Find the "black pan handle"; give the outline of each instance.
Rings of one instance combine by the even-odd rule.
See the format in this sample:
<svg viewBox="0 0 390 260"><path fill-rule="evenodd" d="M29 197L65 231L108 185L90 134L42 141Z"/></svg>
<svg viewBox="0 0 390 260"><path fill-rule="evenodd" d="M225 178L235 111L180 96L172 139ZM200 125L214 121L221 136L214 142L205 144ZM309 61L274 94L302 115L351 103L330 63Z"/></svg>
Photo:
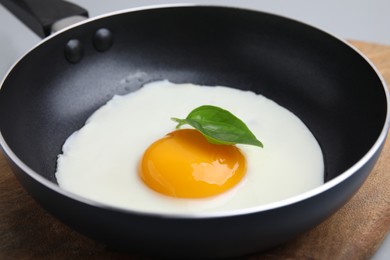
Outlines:
<svg viewBox="0 0 390 260"><path fill-rule="evenodd" d="M88 12L83 8L68 2L60 0L0 0L0 3L12 13L20 20L39 36L43 38L51 34L53 30L53 26L58 22L66 18L75 17L75 20L81 20L78 18L83 17L88 18Z"/></svg>

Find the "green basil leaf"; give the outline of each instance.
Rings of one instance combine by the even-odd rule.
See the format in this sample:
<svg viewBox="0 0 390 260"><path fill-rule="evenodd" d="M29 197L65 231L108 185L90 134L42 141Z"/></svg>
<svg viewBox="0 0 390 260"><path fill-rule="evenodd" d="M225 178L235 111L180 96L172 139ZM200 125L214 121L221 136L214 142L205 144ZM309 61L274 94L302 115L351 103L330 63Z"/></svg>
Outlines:
<svg viewBox="0 0 390 260"><path fill-rule="evenodd" d="M238 144L245 144L263 147L263 145L241 120L228 111L218 107L209 105L205 105L197 108L190 112L188 116L184 119L173 118L171 119L178 123L176 127L177 129L186 124L190 125L202 133L210 143L227 145Z"/></svg>

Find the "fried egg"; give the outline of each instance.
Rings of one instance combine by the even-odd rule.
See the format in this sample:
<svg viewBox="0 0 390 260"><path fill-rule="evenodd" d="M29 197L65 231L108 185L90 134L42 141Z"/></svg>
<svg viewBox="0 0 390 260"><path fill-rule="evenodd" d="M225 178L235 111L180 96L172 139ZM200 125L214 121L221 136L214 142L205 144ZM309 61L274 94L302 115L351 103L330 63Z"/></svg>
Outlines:
<svg viewBox="0 0 390 260"><path fill-rule="evenodd" d="M222 86L202 86L191 84L175 84L168 81L156 81L145 85L138 90L123 96L116 96L92 114L83 127L71 135L65 142L57 161L56 179L60 187L74 194L108 205L142 212L167 213L221 212L253 207L283 200L298 195L322 185L324 181L324 167L323 156L319 145L314 136L300 119L292 113L266 97L255 93ZM247 145L219 145L211 144L198 132L190 127L175 131L176 124L169 119L173 117L185 118L190 111L202 105L213 105L226 109L241 119L263 144L264 148Z"/></svg>

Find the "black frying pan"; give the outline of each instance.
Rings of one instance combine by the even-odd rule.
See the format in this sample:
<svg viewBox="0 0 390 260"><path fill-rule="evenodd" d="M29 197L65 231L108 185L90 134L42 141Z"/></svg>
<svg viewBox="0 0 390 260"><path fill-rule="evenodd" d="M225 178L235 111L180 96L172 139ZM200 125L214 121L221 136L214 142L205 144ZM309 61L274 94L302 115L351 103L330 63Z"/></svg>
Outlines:
<svg viewBox="0 0 390 260"><path fill-rule="evenodd" d="M0 143L21 183L42 206L71 227L93 238L122 249L161 256L194 257L227 257L243 255L266 249L292 238L318 224L337 210L355 193L364 181L378 158L389 127L388 96L384 83L367 60L344 42L324 32L301 23L270 14L233 8L196 6L161 7L126 11L90 20L47 38L23 57L12 69L3 81L0 93ZM91 113L115 95L138 90L145 83L162 79L178 83L187 82L209 85L226 85L263 94L289 109L303 120L320 143L325 159L325 185L304 194L279 203L230 213L195 215L170 215L148 214L119 209L81 198L60 189L55 180L56 155L60 153L63 142L72 132L80 128ZM48 34L48 29L34 29L42 34ZM85 13L76 8L79 15Z"/></svg>

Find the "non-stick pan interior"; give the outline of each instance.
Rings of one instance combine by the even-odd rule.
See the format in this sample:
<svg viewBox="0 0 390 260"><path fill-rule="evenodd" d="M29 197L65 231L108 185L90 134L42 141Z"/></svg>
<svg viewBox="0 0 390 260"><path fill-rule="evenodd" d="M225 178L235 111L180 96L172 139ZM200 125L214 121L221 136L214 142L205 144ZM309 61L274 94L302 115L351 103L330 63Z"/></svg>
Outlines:
<svg viewBox="0 0 390 260"><path fill-rule="evenodd" d="M137 89L147 82L164 79L179 83L187 82L210 85L223 85L261 93L291 110L305 122L318 140L324 153L326 168L326 181L337 176L358 161L376 141L383 127L386 115L386 100L382 84L375 72L365 60L349 47L332 36L303 24L269 14L219 7L178 7L137 11L105 17L68 30L48 40L33 50L16 65L3 84L0 97L0 118L1 133L9 146L21 160L34 170L53 181L57 155L61 152L62 144L71 133L81 127L92 112L116 94L124 94ZM73 38L82 43L83 57L78 63L70 63L65 59L64 50L66 43ZM94 37L96 30L107 27L112 33L112 47L105 51L97 51L94 46ZM267 111L253 111L253 113L264 113Z"/></svg>

